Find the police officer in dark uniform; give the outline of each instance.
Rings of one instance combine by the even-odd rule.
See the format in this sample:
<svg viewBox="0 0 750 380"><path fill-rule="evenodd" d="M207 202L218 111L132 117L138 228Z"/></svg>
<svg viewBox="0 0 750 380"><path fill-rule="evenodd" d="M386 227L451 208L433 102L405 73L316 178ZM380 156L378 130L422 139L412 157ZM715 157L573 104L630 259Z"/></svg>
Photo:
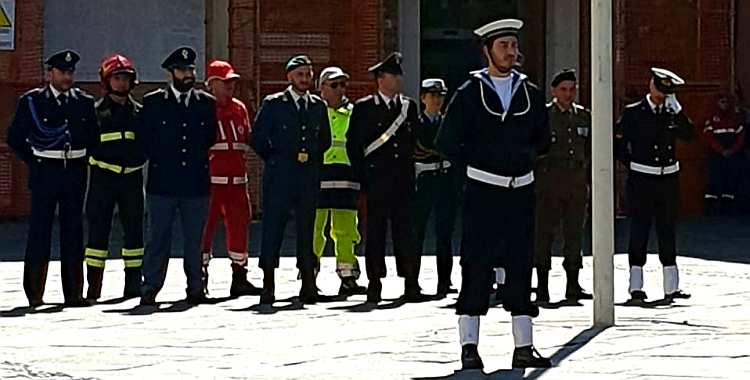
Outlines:
<svg viewBox="0 0 750 380"><path fill-rule="evenodd" d="M471 73L471 77L455 92L436 140L437 149L452 162L461 162L466 164L466 187L464 201L464 221L461 257L462 283L457 304L463 369L482 369L483 364L478 352L479 316L487 314L494 275L493 268L501 261L506 272L503 292L503 307L512 314L512 329L515 346L512 363L514 368L551 366L550 360L540 356L533 347L531 318L537 316L539 311L530 301L531 276L533 262L535 207L534 170L537 154L546 152L550 137L543 91L528 81L527 77L513 68L518 52L518 32L524 22L514 19L494 21L474 31L482 40L483 52L488 61L488 68Z"/></svg>
<svg viewBox="0 0 750 380"><path fill-rule="evenodd" d="M537 273L537 303L544 304L550 301L548 281L551 264L551 251L557 229L561 221L564 240L563 252L564 256L563 266L566 272L567 282L565 298L570 301L594 298L589 294L584 292L579 284L579 271L582 267L582 233L586 215L587 188L589 183L591 149L590 140L591 119L590 112L575 102L577 86L575 70L567 69L556 74L551 82L551 91L554 98L547 106L548 117L551 131L549 152L538 160L536 171L538 175L537 192L538 205L536 218L538 242L535 252L535 265Z"/></svg>
<svg viewBox="0 0 750 380"><path fill-rule="evenodd" d="M100 126L100 144L89 159L90 169L90 182L87 203L87 215L89 223L88 244L85 253L86 257L88 290L86 298L93 302L100 297L104 270L107 257L114 208L117 206L124 234L124 246L121 250L125 268L125 285L123 293L124 298L140 297L142 283L141 272L143 253L143 214L144 210L143 181L143 167L146 159L141 146L137 141L136 124L142 106L129 95L136 83L136 71L132 63L124 56L114 55L102 61L99 74L106 95L96 102L96 111Z"/></svg>
<svg viewBox="0 0 750 380"><path fill-rule="evenodd" d="M411 201L414 193L414 161L413 156L416 143L416 129L418 125L418 106L414 100L400 94L402 70L400 53L394 51L384 60L368 69L376 78L378 89L376 93L365 97L356 102L351 117L347 138L347 151L357 176L363 184L367 199L366 241L365 245L366 267L369 282L367 297L369 303L380 303L382 288L381 279L386 276L385 256L386 240L386 227L390 219L391 231L398 276L405 278L404 301L424 301L418 282L420 259L414 236Z"/></svg>
<svg viewBox="0 0 750 380"><path fill-rule="evenodd" d="M29 188L31 192L31 212L25 260L23 286L31 307L42 306L51 246L52 225L55 218L55 210L59 209L60 227L60 251L63 291L66 306L80 307L90 305L82 296L84 251L83 240L82 214L86 185L86 159L99 140L99 132L94 107L94 98L78 88L73 88L75 67L80 58L74 51L66 50L49 57L46 61L49 85L31 90L21 97L13 120L8 132L7 143L29 167Z"/></svg>
<svg viewBox="0 0 750 380"><path fill-rule="evenodd" d="M210 180L208 162L208 151L214 142L217 125L214 98L207 92L194 88L196 52L191 47L181 47L168 56L161 65L168 72L172 82L166 87L145 95L137 137L142 135L146 153L149 160L146 195L148 234L143 264L143 281L141 305L154 305L156 296L163 285L171 252L172 226L179 211L183 240L183 265L187 280L187 302L194 305L206 302L202 278L201 237L207 215Z"/></svg>
<svg viewBox="0 0 750 380"><path fill-rule="evenodd" d="M315 281L315 271L317 259L313 251L313 234L319 188L320 171L323 161L323 153L331 146L331 137L326 105L320 98L310 93L313 77L312 61L305 55L298 55L289 59L285 67L290 85L286 90L267 96L262 103L255 120L251 137L251 146L265 163L263 179L263 232L259 265L264 272L264 283L260 304L272 304L275 300L274 270L279 267L279 256L285 228L290 213L294 212L297 243L297 264L302 282L299 300L304 303L315 303L319 297Z"/></svg>
<svg viewBox="0 0 750 380"><path fill-rule="evenodd" d="M629 168L627 186L631 222L629 248L630 279L629 283L630 303L639 304L648 298L643 290L643 266L646 262L647 248L652 221L655 220L659 246L659 257L663 267L664 294L666 300L691 297L679 289L679 278L676 262L675 227L678 208L679 163L675 157L676 139L691 141L696 134L692 123L684 113L674 91L686 82L676 74L663 68L652 68L650 91L643 100L627 106L615 127L615 151L618 159Z"/></svg>
<svg viewBox="0 0 750 380"><path fill-rule="evenodd" d="M415 163L416 191L414 203L414 212L417 248L421 252L423 252L425 232L430 214L435 211L436 260L438 280L437 294L444 295L458 292L451 288L451 275L453 263L452 238L455 223L457 192L456 168L436 151L434 141L443 118L442 109L447 91L444 81L438 78L424 79L421 85L421 98L424 108L419 117L419 125L416 131L417 141L414 155Z"/></svg>

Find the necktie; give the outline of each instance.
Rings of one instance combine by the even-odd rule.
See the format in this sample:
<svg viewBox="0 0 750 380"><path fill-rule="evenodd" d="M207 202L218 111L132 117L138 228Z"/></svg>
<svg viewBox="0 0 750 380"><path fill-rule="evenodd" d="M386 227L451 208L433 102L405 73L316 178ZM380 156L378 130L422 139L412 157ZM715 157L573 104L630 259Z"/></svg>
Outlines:
<svg viewBox="0 0 750 380"><path fill-rule="evenodd" d="M180 104L186 107L187 107L187 100L188 94L186 93L182 93L180 96L180 101L179 99Z"/></svg>
<svg viewBox="0 0 750 380"><path fill-rule="evenodd" d="M300 97L297 102L299 111L302 112L306 110L306 102L304 98L302 97Z"/></svg>
<svg viewBox="0 0 750 380"><path fill-rule="evenodd" d="M393 111L395 108L395 102L392 98L390 101L389 99L388 106L389 110Z"/></svg>
<svg viewBox="0 0 750 380"><path fill-rule="evenodd" d="M67 104L67 102L68 98L66 94L62 93L60 94L59 94L57 98L58 104L62 106L63 105Z"/></svg>

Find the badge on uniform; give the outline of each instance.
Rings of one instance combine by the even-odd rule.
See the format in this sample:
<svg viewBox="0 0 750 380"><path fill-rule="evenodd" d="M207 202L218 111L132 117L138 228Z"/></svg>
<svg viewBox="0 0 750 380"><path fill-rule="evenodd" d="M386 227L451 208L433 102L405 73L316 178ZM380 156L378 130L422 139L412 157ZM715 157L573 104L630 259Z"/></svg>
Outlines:
<svg viewBox="0 0 750 380"><path fill-rule="evenodd" d="M582 126L577 128L578 135L582 137L588 137L589 132L588 127L584 126Z"/></svg>
<svg viewBox="0 0 750 380"><path fill-rule="evenodd" d="M309 158L309 154L307 153L300 152L297 157L297 161L301 163L305 163L307 162Z"/></svg>

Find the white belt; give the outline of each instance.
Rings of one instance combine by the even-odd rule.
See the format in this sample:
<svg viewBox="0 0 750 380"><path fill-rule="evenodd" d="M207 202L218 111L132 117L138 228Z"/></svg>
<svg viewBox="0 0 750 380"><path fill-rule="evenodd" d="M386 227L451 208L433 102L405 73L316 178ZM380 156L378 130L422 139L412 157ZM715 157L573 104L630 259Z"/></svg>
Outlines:
<svg viewBox="0 0 750 380"><path fill-rule="evenodd" d="M210 149L211 150L223 150L225 151L230 149L230 144L225 142L223 143L217 143L213 145ZM249 147L247 144L241 143L231 143L231 146L233 150L245 151L249 151Z"/></svg>
<svg viewBox="0 0 750 380"><path fill-rule="evenodd" d="M481 182L497 186L509 188L518 188L534 183L534 173L532 171L522 176L516 177L508 177L494 174L468 166L467 167L467 176L472 179Z"/></svg>
<svg viewBox="0 0 750 380"><path fill-rule="evenodd" d="M679 162L669 166L661 167L657 167L645 165L633 162L630 162L630 169L634 171L647 174L658 175L664 175L676 173L680 170Z"/></svg>
<svg viewBox="0 0 750 380"><path fill-rule="evenodd" d="M355 190L359 191L361 189L361 185L359 183L350 181L320 181L320 189L348 189Z"/></svg>
<svg viewBox="0 0 750 380"><path fill-rule="evenodd" d="M233 184L244 184L248 182L247 176L237 177L212 176L211 177L211 183L214 184L229 184L231 180L232 185Z"/></svg>
<svg viewBox="0 0 750 380"><path fill-rule="evenodd" d="M415 162L415 176L419 176L423 172L427 171L431 171L443 169L451 167L451 163L448 161L443 161L441 162L429 163L425 163Z"/></svg>
<svg viewBox="0 0 750 380"><path fill-rule="evenodd" d="M86 156L86 149L76 150L68 150L70 151L62 150L39 150L32 148L34 156L51 159L74 159L81 158Z"/></svg>

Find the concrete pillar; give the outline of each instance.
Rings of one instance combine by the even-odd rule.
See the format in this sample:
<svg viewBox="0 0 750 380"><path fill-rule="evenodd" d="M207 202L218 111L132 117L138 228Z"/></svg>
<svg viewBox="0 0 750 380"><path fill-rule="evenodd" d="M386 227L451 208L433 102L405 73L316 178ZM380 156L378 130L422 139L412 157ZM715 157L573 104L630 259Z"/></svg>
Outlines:
<svg viewBox="0 0 750 380"><path fill-rule="evenodd" d="M547 1L547 16L546 49L547 54L546 69L546 73L547 83L539 84L549 92L549 83L556 72L566 68L575 68L578 73L579 63L579 51L580 23L579 0L565 0L561 1Z"/></svg>
<svg viewBox="0 0 750 380"><path fill-rule="evenodd" d="M403 56L403 60L402 64L404 71L403 84L403 88L402 92L406 95L418 99L421 80L421 62L420 58L421 54L420 11L420 1L416 0L399 0L399 48Z"/></svg>
<svg viewBox="0 0 750 380"><path fill-rule="evenodd" d="M613 326L615 322L614 307L614 282L613 273L614 241L614 206L613 185L614 181L613 158L613 109L612 0L592 0L591 14L592 122L592 193L594 276L594 299L593 322L596 327Z"/></svg>

